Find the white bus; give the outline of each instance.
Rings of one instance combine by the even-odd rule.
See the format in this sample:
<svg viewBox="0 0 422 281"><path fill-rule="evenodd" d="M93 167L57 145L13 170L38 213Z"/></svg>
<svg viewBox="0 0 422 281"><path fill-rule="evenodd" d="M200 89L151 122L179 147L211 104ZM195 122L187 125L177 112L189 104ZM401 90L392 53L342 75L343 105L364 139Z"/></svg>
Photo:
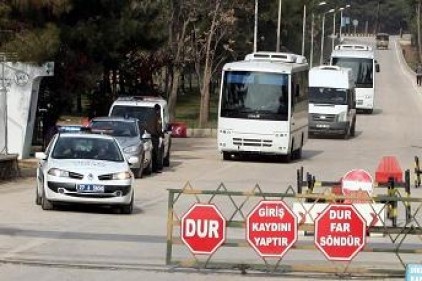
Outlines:
<svg viewBox="0 0 422 281"><path fill-rule="evenodd" d="M287 162L293 159L301 158L302 148L308 138L308 73L309 67L305 57L289 53L257 52L246 56L245 60L226 64L223 68L222 77L222 82L219 100L218 123L218 149L223 155L225 161L244 154L257 154L283 156Z"/></svg>
<svg viewBox="0 0 422 281"><path fill-rule="evenodd" d="M342 44L337 46L336 46L331 55L331 65L338 65L336 66L351 68L355 77L356 87L356 108L370 114L372 113L374 108L375 86L375 81L376 77L375 72L379 72L379 66L375 59L372 47L366 45L354 44Z"/></svg>

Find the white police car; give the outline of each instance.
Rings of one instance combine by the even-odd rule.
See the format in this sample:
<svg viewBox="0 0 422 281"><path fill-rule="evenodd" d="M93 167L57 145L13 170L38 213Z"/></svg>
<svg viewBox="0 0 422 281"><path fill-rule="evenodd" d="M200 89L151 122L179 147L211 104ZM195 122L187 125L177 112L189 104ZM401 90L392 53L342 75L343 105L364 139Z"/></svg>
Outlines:
<svg viewBox="0 0 422 281"><path fill-rule="evenodd" d="M133 187L134 177L129 164L137 164L138 159L132 157L126 160L118 143L113 137L105 135L78 133L59 133L54 136L45 152L39 152L35 155L39 162L37 173L36 204L41 205L44 210L52 210L57 203L79 203L109 205L118 207L122 213L129 214L133 212L134 198L134 191Z"/></svg>

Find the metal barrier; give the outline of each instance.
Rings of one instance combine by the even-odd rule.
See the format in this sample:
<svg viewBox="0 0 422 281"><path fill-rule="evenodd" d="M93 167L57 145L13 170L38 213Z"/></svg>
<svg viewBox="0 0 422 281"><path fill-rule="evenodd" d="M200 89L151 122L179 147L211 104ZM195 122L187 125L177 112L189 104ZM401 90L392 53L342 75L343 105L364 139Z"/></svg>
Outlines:
<svg viewBox="0 0 422 281"><path fill-rule="evenodd" d="M318 249L307 236L299 237L297 241L282 258L273 258L258 256L246 240L246 219L253 208L262 200L282 200L289 205L297 204L305 209L306 204L316 205L322 202L330 204L341 202L346 199L351 200L360 200L360 197L338 195L333 193L328 182L319 182L310 174L303 180L303 169L298 170L297 191L290 186L282 193L263 192L258 184L248 191L229 191L223 183L214 190L202 190L194 189L189 182L181 189L169 189L168 204L167 239L166 264L173 266L173 270L190 268L200 270L236 270L244 274L249 272L258 274L281 275L291 274L296 275L313 273L318 274L341 276L359 276L404 277L408 256L420 258L422 251L422 245L420 241L422 234L421 220L422 198L411 198L407 183L404 186L407 196L402 196L398 188L402 185L391 183L387 186L389 192L370 197L371 202L382 203L383 208L377 210L369 203L381 224L376 225L371 223L367 227L367 242L360 255L352 261L342 262L327 261L322 254L307 253ZM219 250L208 255L198 254L193 254L184 243L181 238L181 225L183 216L193 203L213 204L220 208L226 220L227 236ZM312 223L300 219L297 230L313 232L315 218L311 217ZM381 216L381 212L389 209L390 226ZM316 193L316 188L322 186L330 187L320 192ZM370 233L379 233L380 237L370 237ZM377 259L389 262L372 262ZM383 255L376 258L367 255ZM402 203L404 207L403 213L401 206L397 203ZM308 190L303 192L304 185ZM305 215L311 215L309 210Z"/></svg>
<svg viewBox="0 0 422 281"><path fill-rule="evenodd" d="M410 170L406 170L404 177L404 182L396 182L392 176L386 184L374 182L375 188L387 188L387 195L392 198L396 198L398 200L383 201L379 202L386 204L387 212L387 216L391 223L393 227L397 227L397 220L398 212L397 214L398 203L400 198L410 198L411 193L410 186ZM341 181L317 181L314 175L307 172L305 178L304 175L303 166L297 170L297 192L302 195L303 191L303 187L307 188L306 193L309 194L315 194L316 190L315 189L316 187L325 188L322 192L327 192L327 190L333 187L335 188L341 186ZM403 203L405 208L405 212L406 222L409 222L411 218L411 206L409 201L404 200ZM313 197L306 200L313 202ZM404 189L404 196L400 190L400 189Z"/></svg>

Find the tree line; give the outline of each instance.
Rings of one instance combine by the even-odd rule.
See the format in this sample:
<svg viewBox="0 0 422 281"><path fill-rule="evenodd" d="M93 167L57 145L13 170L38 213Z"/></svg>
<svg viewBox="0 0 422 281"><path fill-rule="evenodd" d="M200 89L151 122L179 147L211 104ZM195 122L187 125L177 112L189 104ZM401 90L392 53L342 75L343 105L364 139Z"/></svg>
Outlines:
<svg viewBox="0 0 422 281"><path fill-rule="evenodd" d="M37 0L8 0L0 2L0 51L11 59L36 63L51 61L55 63L54 77L43 82L44 98L55 105L57 118L60 114L82 112L82 96L88 96L92 115L105 115L111 102L119 95L138 95L148 93L161 94L168 98L171 120L175 118L178 93L186 76L193 77L200 97L198 126L206 126L209 120L211 85L220 75L222 65L226 62L241 59L253 50L255 0ZM327 7L318 6L319 0L281 0L281 49L301 54L302 30L304 6L307 13L306 22L305 55L309 57L311 14L314 14L315 58L318 54L318 47L321 29L321 14L329 8L340 8L349 3L352 7L344 11L344 15L359 22L357 28L361 31L364 24L372 28L370 32L380 31L398 33L401 27L417 33L416 22L419 1L409 0L336 0L328 1ZM279 0L259 0L258 50L276 51Z"/></svg>

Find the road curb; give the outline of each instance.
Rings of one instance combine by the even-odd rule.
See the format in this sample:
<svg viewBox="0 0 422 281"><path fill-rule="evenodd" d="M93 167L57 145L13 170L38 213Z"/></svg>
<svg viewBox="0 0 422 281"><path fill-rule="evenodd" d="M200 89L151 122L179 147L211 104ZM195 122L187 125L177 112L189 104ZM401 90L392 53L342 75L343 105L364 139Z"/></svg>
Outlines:
<svg viewBox="0 0 422 281"><path fill-rule="evenodd" d="M207 128L199 129L188 128L186 132L187 133L187 137L201 138L216 137L217 135L217 129L215 128Z"/></svg>

